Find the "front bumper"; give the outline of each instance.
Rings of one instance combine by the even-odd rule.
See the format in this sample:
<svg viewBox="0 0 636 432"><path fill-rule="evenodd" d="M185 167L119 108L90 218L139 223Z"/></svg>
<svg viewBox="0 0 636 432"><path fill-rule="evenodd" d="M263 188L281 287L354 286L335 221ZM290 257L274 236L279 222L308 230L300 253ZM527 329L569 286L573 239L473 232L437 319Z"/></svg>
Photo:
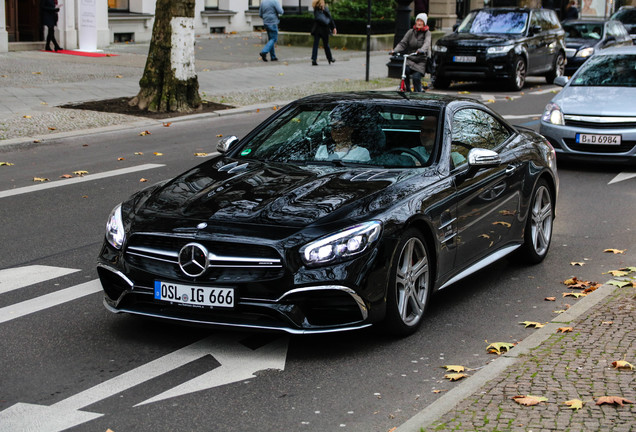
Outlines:
<svg viewBox="0 0 636 432"><path fill-rule="evenodd" d="M499 54L489 54L481 52L469 52L462 54L454 51L451 55L450 50L445 53L436 53L436 75L445 78L457 80L464 79L468 80L472 79L481 80L509 79L514 76L514 57L511 53ZM475 57L475 62L463 62L455 61L459 56L470 57Z"/></svg>

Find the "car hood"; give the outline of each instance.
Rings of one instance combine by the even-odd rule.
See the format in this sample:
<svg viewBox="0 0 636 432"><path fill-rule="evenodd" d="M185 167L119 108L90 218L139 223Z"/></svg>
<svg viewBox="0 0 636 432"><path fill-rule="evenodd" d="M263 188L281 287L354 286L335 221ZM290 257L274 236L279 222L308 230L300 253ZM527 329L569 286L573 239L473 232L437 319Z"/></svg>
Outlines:
<svg viewBox="0 0 636 432"><path fill-rule="evenodd" d="M560 106L564 114L599 116L636 116L636 104L633 103L636 98L636 88L622 87L598 87L568 86L552 100Z"/></svg>
<svg viewBox="0 0 636 432"><path fill-rule="evenodd" d="M503 45L510 41L518 39L520 35L496 34L483 34L461 33L452 33L441 38L439 42L443 45L451 46L455 45L470 46L490 46Z"/></svg>
<svg viewBox="0 0 636 432"><path fill-rule="evenodd" d="M566 38L565 42L567 48L577 49L578 50L582 48L589 47L594 47L598 42L597 40L593 40L580 38Z"/></svg>
<svg viewBox="0 0 636 432"><path fill-rule="evenodd" d="M274 225L280 227L303 227L316 223L329 223L346 218L359 219L379 209L378 200L389 204L399 198L395 191L389 201L379 199L379 195L385 195L399 183L420 170L385 169L381 167L345 167L268 163L252 160L234 160L229 158L220 157L195 168L175 178L155 190L137 206L137 221L143 225L144 220L151 225L159 220L171 219L175 226L192 226L192 221L219 222L226 224Z"/></svg>

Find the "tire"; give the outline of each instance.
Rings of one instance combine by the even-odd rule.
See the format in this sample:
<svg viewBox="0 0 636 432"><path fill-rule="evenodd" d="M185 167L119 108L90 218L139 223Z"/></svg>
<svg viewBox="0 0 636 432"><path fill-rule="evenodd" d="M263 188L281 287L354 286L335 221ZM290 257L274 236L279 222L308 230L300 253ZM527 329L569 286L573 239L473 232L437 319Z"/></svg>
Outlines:
<svg viewBox="0 0 636 432"><path fill-rule="evenodd" d="M434 88L442 90L448 89L450 87L451 81L450 79L436 75L432 75L431 77L432 85Z"/></svg>
<svg viewBox="0 0 636 432"><path fill-rule="evenodd" d="M527 70L526 63L523 57L517 57L514 64L514 70L513 75L510 79L509 83L511 88L516 91L520 91L523 87L525 83L526 76Z"/></svg>
<svg viewBox="0 0 636 432"><path fill-rule="evenodd" d="M429 249L422 235L416 229L409 229L404 233L395 249L390 270L389 285L387 289L387 310L384 324L389 333L398 336L406 336L415 332L421 324L430 296L432 288Z"/></svg>
<svg viewBox="0 0 636 432"><path fill-rule="evenodd" d="M532 264L540 263L546 256L550 246L553 228L554 212L554 205L553 198L547 183L545 180L540 180L535 188L528 213L524 235L524 242L520 251L520 255L523 261Z"/></svg>
<svg viewBox="0 0 636 432"><path fill-rule="evenodd" d="M564 75L566 62L563 53L559 52L555 58L554 61L552 70L545 75L547 83L552 84L557 77Z"/></svg>

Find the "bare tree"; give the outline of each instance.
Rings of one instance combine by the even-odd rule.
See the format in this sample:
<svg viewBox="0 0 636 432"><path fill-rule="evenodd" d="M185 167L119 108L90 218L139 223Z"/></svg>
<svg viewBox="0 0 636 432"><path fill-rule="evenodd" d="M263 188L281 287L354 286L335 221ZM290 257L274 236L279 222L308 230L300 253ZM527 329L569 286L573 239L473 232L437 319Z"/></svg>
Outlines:
<svg viewBox="0 0 636 432"><path fill-rule="evenodd" d="M140 91L129 103L137 106L141 109L153 112L188 112L200 109L201 101L197 76L195 71L194 38L194 20L195 0L157 0L156 5L155 19L151 42L143 76L140 81Z"/></svg>

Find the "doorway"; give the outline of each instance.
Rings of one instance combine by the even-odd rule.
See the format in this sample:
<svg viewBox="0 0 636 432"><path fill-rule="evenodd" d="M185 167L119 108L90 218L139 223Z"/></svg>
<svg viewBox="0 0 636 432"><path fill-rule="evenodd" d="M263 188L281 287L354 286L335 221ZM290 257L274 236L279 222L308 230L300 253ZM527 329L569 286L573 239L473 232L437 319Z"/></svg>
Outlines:
<svg viewBox="0 0 636 432"><path fill-rule="evenodd" d="M43 30L40 24L41 21L40 14L39 0L5 0L6 27L9 42L20 42L43 41Z"/></svg>

